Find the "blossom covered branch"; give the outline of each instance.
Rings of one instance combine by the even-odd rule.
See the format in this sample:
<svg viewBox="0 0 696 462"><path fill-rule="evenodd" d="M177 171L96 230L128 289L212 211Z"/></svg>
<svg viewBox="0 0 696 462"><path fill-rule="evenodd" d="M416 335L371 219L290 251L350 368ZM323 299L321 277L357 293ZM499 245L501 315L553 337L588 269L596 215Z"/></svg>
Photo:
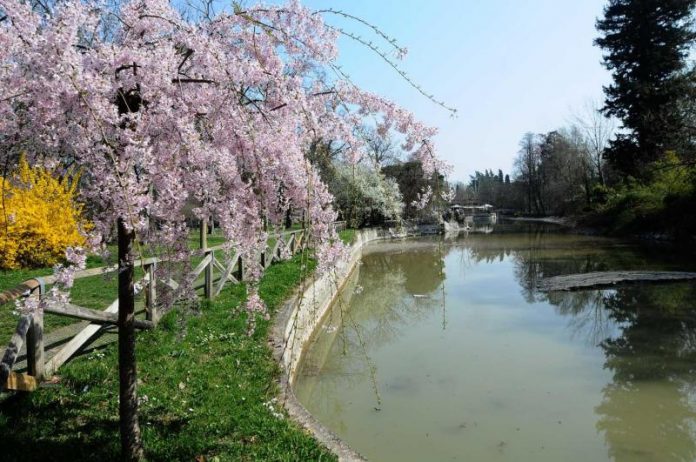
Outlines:
<svg viewBox="0 0 696 462"><path fill-rule="evenodd" d="M320 266L327 269L344 254L331 224L336 218L327 189L305 156L313 139L328 139L344 141L349 157L357 160L363 141L353 134L367 116L376 117L378 132L397 131L403 135L404 149L421 161L426 174L446 168L431 151L435 130L416 121L413 115L379 96L359 90L350 82L326 79L324 71L335 63L337 31L325 25L321 16L293 1L281 7L261 7L221 14L206 22L186 22L167 0L133 0L120 7L118 29L107 37L98 33L105 14L99 5L76 1L61 3L51 15L32 11L26 3L16 0L0 0L0 53L0 141L5 152L28 150L35 160L56 165L68 159L83 170L81 193L93 212L95 226L90 240L96 245L110 240L116 221L121 218L144 245L173 248L183 256L186 252L187 232L184 210L192 204L197 218L215 217L234 249L251 258L266 246L263 219L280 226L288 208L305 209ZM254 278L261 277L261 266L248 268ZM253 310L258 311L258 298L251 297Z"/></svg>

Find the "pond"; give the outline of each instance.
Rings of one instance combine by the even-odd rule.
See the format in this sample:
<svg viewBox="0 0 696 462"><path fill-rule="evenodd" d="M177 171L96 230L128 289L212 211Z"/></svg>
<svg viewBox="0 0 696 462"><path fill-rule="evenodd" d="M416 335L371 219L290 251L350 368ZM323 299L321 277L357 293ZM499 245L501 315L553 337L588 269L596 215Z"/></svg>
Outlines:
<svg viewBox="0 0 696 462"><path fill-rule="evenodd" d="M634 243L558 232L549 226L497 225L493 233L461 235L453 238L426 238L374 245L367 250L309 347L294 386L298 398L317 419L371 461L641 461L696 461L696 285L692 283L642 284L612 289L543 294L534 289L542 277L591 271L626 269L694 270L693 258L665 248L644 248Z"/></svg>

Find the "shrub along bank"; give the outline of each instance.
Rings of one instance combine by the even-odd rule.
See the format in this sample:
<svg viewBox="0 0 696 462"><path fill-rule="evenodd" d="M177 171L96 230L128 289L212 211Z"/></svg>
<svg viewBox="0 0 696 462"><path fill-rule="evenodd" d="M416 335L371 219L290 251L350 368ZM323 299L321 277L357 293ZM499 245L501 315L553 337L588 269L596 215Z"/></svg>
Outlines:
<svg viewBox="0 0 696 462"><path fill-rule="evenodd" d="M602 198L605 202L592 214L585 218L583 224L606 230L609 234L622 235L663 235L683 241L693 241L696 235L696 166L682 164L674 155L668 155L665 160L652 164L650 179L642 182L630 180L618 187L601 191Z"/></svg>

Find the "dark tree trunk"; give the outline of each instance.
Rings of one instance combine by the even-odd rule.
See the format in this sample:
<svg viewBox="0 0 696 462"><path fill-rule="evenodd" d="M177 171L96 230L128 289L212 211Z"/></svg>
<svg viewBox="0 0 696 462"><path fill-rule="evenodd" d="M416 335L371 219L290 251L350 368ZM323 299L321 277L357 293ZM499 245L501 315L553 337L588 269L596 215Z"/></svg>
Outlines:
<svg viewBox="0 0 696 462"><path fill-rule="evenodd" d="M286 229L290 229L292 226L292 208L290 207L288 207L287 211L286 209L285 222L285 227Z"/></svg>
<svg viewBox="0 0 696 462"><path fill-rule="evenodd" d="M119 217L118 224L118 253L120 270L118 275L119 315L118 325L119 349L119 405L121 448L121 457L123 461L131 462L142 460L142 447L138 417L136 357L135 353L134 298L134 258L133 254L134 232L126 229L123 219Z"/></svg>

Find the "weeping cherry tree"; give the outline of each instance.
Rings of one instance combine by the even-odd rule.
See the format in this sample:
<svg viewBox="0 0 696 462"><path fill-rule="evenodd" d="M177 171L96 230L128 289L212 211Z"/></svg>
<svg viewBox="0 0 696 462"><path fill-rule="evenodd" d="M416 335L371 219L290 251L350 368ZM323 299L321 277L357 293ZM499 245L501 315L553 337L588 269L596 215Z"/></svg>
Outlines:
<svg viewBox="0 0 696 462"><path fill-rule="evenodd" d="M26 310L42 309L45 303L66 303L74 272L85 266L85 253L101 249L116 238L118 245L119 283L119 348L121 441L124 461L142 458L137 408L134 317L134 260L146 249L167 249L170 256L184 260L188 257L185 207L194 202L196 218L218 221L232 249L246 258L251 281L246 306L250 316L267 314L255 286L263 270L253 257L265 247L264 221L280 226L289 207L306 210L311 238L321 268L329 268L345 254L332 226L336 216L329 193L305 155L313 139L342 140L357 160L362 141L354 135L367 116L376 121L379 132L397 131L404 142L403 149L422 163L426 176L446 168L435 156L431 140L436 131L417 122L412 115L391 102L356 88L336 66L336 39L343 31L325 24L324 16L335 11L312 12L294 1L281 6L238 7L202 21L187 21L166 0L132 0L113 10L89 1L60 1L49 11L35 11L21 0L0 0L0 151L6 160L24 151L31 162L53 167L64 165L76 166L82 173L81 196L91 209L94 226L85 249L69 249L66 264L57 269L60 283L38 304L27 302Z"/></svg>

